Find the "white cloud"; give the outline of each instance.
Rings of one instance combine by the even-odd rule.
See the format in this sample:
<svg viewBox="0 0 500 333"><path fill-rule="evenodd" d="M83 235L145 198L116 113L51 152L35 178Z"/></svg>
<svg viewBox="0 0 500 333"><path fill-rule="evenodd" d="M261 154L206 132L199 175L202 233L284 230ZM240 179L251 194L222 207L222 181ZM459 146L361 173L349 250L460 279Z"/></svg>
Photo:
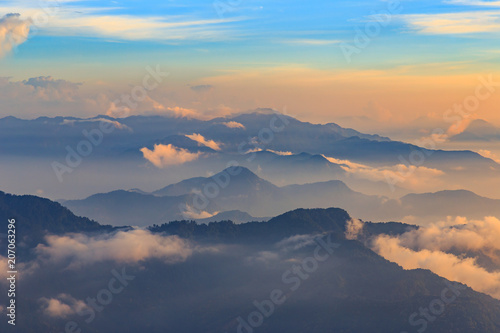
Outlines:
<svg viewBox="0 0 500 333"><path fill-rule="evenodd" d="M12 81L6 77L0 77L0 106L0 116L15 115L19 117L30 118L52 114L61 114L68 115L68 110L75 116L86 116L90 115L101 114L108 108L114 96L105 94L99 91L95 93L80 91L81 84L60 79L56 79L49 76L33 77L23 81Z"/></svg>
<svg viewBox="0 0 500 333"><path fill-rule="evenodd" d="M346 239L351 240L355 240L362 231L364 226L363 222L357 219L351 219L351 220L347 222L345 235Z"/></svg>
<svg viewBox="0 0 500 333"><path fill-rule="evenodd" d="M195 134L187 135L185 136L192 140L198 142L199 145L203 145L207 147L211 148L217 151L220 151L221 149L221 143L216 142L212 140L208 140L204 138L201 134L199 134L193 133Z"/></svg>
<svg viewBox="0 0 500 333"><path fill-rule="evenodd" d="M306 234L304 235L298 235L292 236L281 241L276 244L276 247L283 251L287 252L291 251L295 251L311 244L315 244L315 240L320 234Z"/></svg>
<svg viewBox="0 0 500 333"><path fill-rule="evenodd" d="M138 14L132 15L120 14L115 11L122 9L118 6L102 7L90 7L79 4L75 1L64 1L40 4L36 2L21 2L15 1L0 6L0 12L19 12L25 17L32 17L35 25L41 34L57 36L82 36L108 38L123 40L156 40L178 42L189 40L211 40L217 41L237 36L231 28L232 23L243 20L243 18L231 18L197 17L193 15L145 16ZM64 3L64 11L60 4Z"/></svg>
<svg viewBox="0 0 500 333"><path fill-rule="evenodd" d="M92 119L81 119L77 120L73 119L66 119L60 124L65 125L72 125L76 123L95 122L104 122L112 124L116 129L125 130L132 132L132 129L126 125L114 120L103 118L94 118Z"/></svg>
<svg viewBox="0 0 500 333"><path fill-rule="evenodd" d="M269 149L266 150L268 151L281 156L289 156L293 155L293 153L288 151L277 151Z"/></svg>
<svg viewBox="0 0 500 333"><path fill-rule="evenodd" d="M500 7L500 1L491 1L471 0L449 0L444 2L457 5L476 6L495 7Z"/></svg>
<svg viewBox="0 0 500 333"><path fill-rule="evenodd" d="M245 126L242 124L238 122L232 121L228 122L221 123L224 125L229 128L238 128L245 129Z"/></svg>
<svg viewBox="0 0 500 333"><path fill-rule="evenodd" d="M192 153L185 149L175 147L171 144L166 145L160 144L155 144L153 150L151 150L145 147L139 150L143 153L144 158L146 159L154 165L159 168L163 168L172 165L178 165L186 163L198 159L201 155L201 153Z"/></svg>
<svg viewBox="0 0 500 333"><path fill-rule="evenodd" d="M71 315L84 311L88 307L84 301L75 299L71 295L65 294L61 294L54 298L41 298L40 300L42 303L42 310L44 314L50 317L59 318L65 318Z"/></svg>
<svg viewBox="0 0 500 333"><path fill-rule="evenodd" d="M423 166L416 166L412 165L408 166L401 164L393 166L377 167L372 167L347 160L342 160L322 155L332 163L338 164L352 177L374 181L382 181L390 183L388 184L398 185L409 189L418 191L432 189L440 185L443 185L443 180L441 179L445 174L443 171L436 169Z"/></svg>
<svg viewBox="0 0 500 333"><path fill-rule="evenodd" d="M29 33L31 24L32 24L31 20L24 20L20 18L20 14L8 14L0 18L0 58L4 56L9 52L19 45L23 43L27 40Z"/></svg>
<svg viewBox="0 0 500 333"><path fill-rule="evenodd" d="M500 245L498 241L500 234L500 220L494 217L487 217L483 220L475 221L468 221L464 218L459 218L438 223L405 233L398 237L393 237L385 235L377 237L373 242L372 249L385 258L401 265L406 269L424 268L452 281L458 281L468 285L474 289L500 299L500 270L491 271L484 268L479 265L476 258L466 257L465 254L479 253L488 257L500 268ZM459 252L459 255L453 254Z"/></svg>
<svg viewBox="0 0 500 333"><path fill-rule="evenodd" d="M77 267L100 262L111 260L124 263L135 263L152 258L157 258L162 260L167 263L173 263L186 260L193 252L193 247L186 241L176 236L162 236L154 234L144 230L134 230L127 232L121 232L111 235L92 237L80 234L74 234L62 236L56 236L52 235L46 237L47 245L41 244L37 246L36 251L42 261L46 261L56 263L71 261L70 267Z"/></svg>
<svg viewBox="0 0 500 333"><path fill-rule="evenodd" d="M218 211L213 213L212 213L205 211L199 211L188 205L186 205L184 210L182 213L185 219L192 219L196 220L199 219L203 219L212 217L218 214L219 213Z"/></svg>
<svg viewBox="0 0 500 333"><path fill-rule="evenodd" d="M431 14L412 14L400 16L412 29L420 33L427 34L463 34L500 32L500 11L474 11L472 12L447 13Z"/></svg>

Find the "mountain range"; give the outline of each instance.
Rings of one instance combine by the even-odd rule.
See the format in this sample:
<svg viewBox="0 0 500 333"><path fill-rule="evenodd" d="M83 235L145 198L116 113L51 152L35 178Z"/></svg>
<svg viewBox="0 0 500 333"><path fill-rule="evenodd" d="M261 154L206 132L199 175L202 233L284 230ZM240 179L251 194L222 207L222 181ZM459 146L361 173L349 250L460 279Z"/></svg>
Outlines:
<svg viewBox="0 0 500 333"><path fill-rule="evenodd" d="M116 226L125 225L147 226L175 220L190 219L206 222L213 221L218 214L222 219L230 219L234 216L229 211L244 212L234 222L262 221L263 217L277 215L298 207L309 208L327 208L333 206L345 209L355 217L368 221L398 221L408 217L416 218L422 222L435 222L446 219L451 214L475 219L500 215L500 201L479 196L470 191L460 190L441 191L434 193L408 194L396 200L382 196L368 195L354 191L341 181L337 180L297 185L277 186L259 177L245 167L232 167L210 177L196 177L166 186L151 193L135 190L128 191L122 190L94 195L82 200L60 201L77 215L84 216Z"/></svg>
<svg viewBox="0 0 500 333"><path fill-rule="evenodd" d="M208 120L153 116L134 116L120 119L103 116L86 119L71 117L44 117L28 120L11 117L0 119L0 153L3 157L0 166L5 174L4 189L17 193L41 193L50 198L76 199L96 193L105 193L115 189L145 187L150 193L159 184L171 184L200 175L205 176L216 173L235 162L279 186L340 180L357 192L397 199L407 193L439 191L444 183L452 183L455 188L465 189L493 197L490 185L500 167L497 163L474 152L465 150L446 151L433 149L432 143L422 142L422 147L373 134L367 134L333 124L311 124L271 110L259 109L251 112ZM398 180L393 187L384 186L386 172L394 174ZM77 150L90 145L90 152L80 156ZM101 132L102 123L111 133ZM23 188L18 185L29 178ZM185 161L181 156L189 156Z"/></svg>
<svg viewBox="0 0 500 333"><path fill-rule="evenodd" d="M145 235L143 231L125 230L92 238L73 234L88 232L88 223L95 228L95 223L77 219L56 203L30 196L2 195L2 202L8 201L10 208L0 204L0 216L16 216L18 224L41 224L23 213L24 205L29 205L36 216L51 211L53 216L61 216L56 230L72 232L59 238L45 239L38 245L31 245L35 257L19 259L27 271L19 282L18 313L31 313L18 322L18 329L26 333L61 331L68 322L88 332L118 330L122 332L163 332L167 329L177 332L311 332L328 331L352 333L371 332L412 332L416 331L465 333L476 332L490 333L500 330L500 301L475 291L465 285L444 279L427 270L405 270L381 257L361 242L346 236L351 218L347 212L339 208L319 209L297 209L275 217L266 222L235 224L229 221L205 224L183 221L153 226L147 231L163 242L187 242L197 249L195 254L174 262L145 258L137 262L121 262L112 255L103 259L96 257L100 248L115 247L121 239ZM98 303L116 272L121 272L125 287L91 317L86 302L97 295ZM66 266L63 252L50 260L50 247L64 244L66 251L73 251L70 239L76 245L85 240L85 246L77 248L79 255L93 254L83 266ZM416 227L397 223L366 224L365 237L386 234L399 234ZM39 231L50 232L49 223L36 230L25 229L25 237ZM147 245L127 244L128 251L132 253ZM0 327L3 331L7 323L2 320ZM66 311L57 312L66 303Z"/></svg>
<svg viewBox="0 0 500 333"><path fill-rule="evenodd" d="M134 116L126 118L112 118L108 116L99 116L87 119L71 117L41 117L30 121L11 117L0 119L0 152L5 155L29 154L33 156L46 156L55 157L66 154L65 146L75 146L86 136L82 136L83 130L91 131L99 128L99 123L104 121L110 124L112 132L108 133L93 155L101 157L107 156L124 157L128 155L141 157L139 149L143 147L152 148L154 144L172 144L177 147L192 151L215 152L212 148L204 146L186 135L199 134L208 139L221 143L221 153L241 153L242 149L248 150L265 144L268 149L281 152L321 154L338 158L378 165L394 165L400 163L399 156L408 156L415 150L427 153L427 149L407 143L392 141L388 138L376 135L361 133L352 129L343 128L334 123L324 124L314 124L300 121L290 116L277 113L268 109L259 109L249 113L203 121L195 119L152 116ZM427 163L432 166L441 165L449 159L479 166L496 166L492 161L470 151L444 151L436 150L428 158ZM248 138L255 138L258 142L254 147Z"/></svg>

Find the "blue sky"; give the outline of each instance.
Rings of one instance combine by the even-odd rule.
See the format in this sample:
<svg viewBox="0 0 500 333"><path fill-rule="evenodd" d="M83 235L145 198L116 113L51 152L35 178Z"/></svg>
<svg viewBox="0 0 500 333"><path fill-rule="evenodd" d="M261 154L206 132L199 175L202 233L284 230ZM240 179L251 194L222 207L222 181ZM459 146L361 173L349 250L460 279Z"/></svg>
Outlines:
<svg viewBox="0 0 500 333"><path fill-rule="evenodd" d="M266 83L248 79L256 76L280 86L276 104L261 96L264 92L254 91L255 99L251 102L243 95L239 103L233 100L196 101L211 104L205 108L214 108L216 104L242 109L263 103L276 105L291 104L304 108L304 97L298 102L290 98L296 94L286 90L289 83L313 80L329 82L332 78L352 73L351 77L379 75L382 79L390 75L393 85L396 76L429 76L429 83L434 75L449 76L452 83L459 74L462 87L449 87L457 93L475 84L471 78L485 72L497 71L500 54L497 42L500 32L500 1L458 0L432 1L317 1L281 0L135 1L76 1L72 0L18 1L0 1L0 17L9 13L20 13L19 21L29 22L29 39L20 41L14 49L0 54L0 76L18 82L31 77L48 76L86 84L82 88L91 89L97 82L117 85L106 89L120 90L119 84L133 84L142 78L145 66L157 64L169 69L175 80L170 82L171 96L182 96L183 107L194 107L180 87L198 84L227 85L237 79L252 82L240 89L253 90ZM369 38L369 44L360 48L347 59L342 49L353 47L358 31L377 24L379 31ZM364 97L363 103L378 102L390 104L392 109L398 107L381 94ZM362 105L343 105L347 113L362 112ZM385 25L378 23L376 14L389 12ZM345 89L357 89L373 83L363 81ZM439 110L450 100L433 105L429 108ZM329 93L325 88L317 99L326 99ZM312 89L309 94L319 94L317 87ZM275 70L274 77L266 73L271 69ZM45 9L57 4L52 10ZM232 72L234 80L228 77Z"/></svg>
<svg viewBox="0 0 500 333"><path fill-rule="evenodd" d="M214 66L218 68L237 66L287 64L300 64L318 68L381 67L419 62L440 62L444 60L473 61L478 58L495 62L499 59L493 53L489 54L500 31L500 6L498 1L450 1L446 2L426 1L401 1L401 11L393 16L390 23L351 64L345 62L339 46L341 42L351 43L356 34L356 28L363 28L375 12L386 11L389 5L387 1L264 1L242 0L192 1L67 1L59 1L59 7L47 21L33 26L32 38L18 47L15 65L35 61L50 66L70 65L73 60L106 63L139 63L145 56L155 60L168 55L176 66ZM487 17L486 11L496 20L496 28L484 19L478 32L455 33L439 27L432 31L426 31L426 20L450 19L441 15L456 15L454 21L468 20L473 11L481 18ZM4 13L11 12L32 15L53 1L0 1L0 8ZM11 69L9 74L16 76L16 71ZM422 15L418 19L411 15Z"/></svg>

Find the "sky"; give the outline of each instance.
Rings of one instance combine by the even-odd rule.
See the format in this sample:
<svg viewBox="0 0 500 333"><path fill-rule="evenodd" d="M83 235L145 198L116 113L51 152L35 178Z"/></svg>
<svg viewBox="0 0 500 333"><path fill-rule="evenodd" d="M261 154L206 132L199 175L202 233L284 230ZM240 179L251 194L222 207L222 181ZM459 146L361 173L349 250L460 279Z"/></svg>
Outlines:
<svg viewBox="0 0 500 333"><path fill-rule="evenodd" d="M270 107L315 122L345 121L354 127L358 118L367 117L374 123L391 127L410 126L416 120L441 121L446 110L476 93L477 87L486 78L495 83L493 92L470 115L500 125L500 115L497 111L500 100L500 75L498 38L500 34L500 1L459 0L431 1L395 1L379 0L321 1L307 2L295 0L138 1L56 0L34 1L0 1L0 117L11 115L23 118L61 115L87 117L103 114L114 116L161 113L209 118L261 107ZM121 96L140 91L149 72L147 68L166 73L137 103L116 102Z"/></svg>

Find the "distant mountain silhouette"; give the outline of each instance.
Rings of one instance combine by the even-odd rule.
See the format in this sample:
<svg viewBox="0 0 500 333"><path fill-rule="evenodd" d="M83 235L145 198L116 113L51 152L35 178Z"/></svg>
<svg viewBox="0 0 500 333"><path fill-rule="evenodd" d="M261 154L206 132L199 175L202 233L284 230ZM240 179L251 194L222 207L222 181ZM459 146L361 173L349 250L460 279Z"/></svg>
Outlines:
<svg viewBox="0 0 500 333"><path fill-rule="evenodd" d="M471 122L465 130L461 133L450 137L451 141L459 142L466 141L464 142L475 141L500 141L500 129L492 124L484 120L480 119L476 119Z"/></svg>
<svg viewBox="0 0 500 333"><path fill-rule="evenodd" d="M168 264L159 260L144 260L138 265L130 264L116 268L108 262L69 269L53 264L36 274L23 274L23 292L18 295L18 312L31 314L18 323L18 329L23 332L59 331L70 319L84 326L84 318L73 313L66 317L48 317L44 311L39 311L43 298L70 297L84 299L110 283L112 268L133 276L133 280L105 311L105 320L98 316L84 331L93 333L117 331L134 333L144 331L146 321L148 332L162 332L166 329L178 332L246 332L241 327L248 325L249 315L265 305L273 290L280 290L285 297L283 302L273 307L272 315L265 316L258 330L262 332L347 332L351 333L411 331L426 328L426 332L441 333L499 332L500 328L500 301L474 291L464 285L448 281L427 270L405 270L379 256L360 242L346 239L345 233L351 217L341 208L323 209L298 209L284 213L265 222L235 224L229 221L204 224L181 221L150 227L150 231L158 235L176 235L204 250L177 264ZM107 232L108 228L91 221L76 217L57 203L31 196L14 196L1 193L0 217L16 218L20 229L23 223L30 228L22 231L39 230ZM383 233L398 234L415 227L397 223L376 224L367 223L363 232L366 237ZM428 308L443 298L443 294L451 300L442 313L427 321L419 312L421 308ZM116 194L123 197L140 193L128 192ZM7 323L2 320L0 327L3 331ZM130 251L141 245L131 244Z"/></svg>
<svg viewBox="0 0 500 333"><path fill-rule="evenodd" d="M478 195L470 191L462 190L447 190L434 193L410 194L403 197L401 201L405 214L419 216L437 216L445 218L447 215L464 216L471 218L483 218L486 216L500 216L500 200L486 198Z"/></svg>
<svg viewBox="0 0 500 333"><path fill-rule="evenodd" d="M75 216L71 211L60 204L47 199L29 195L19 196L5 193L0 191L0 226L3 234L7 232L7 228L8 220L15 219L17 237L19 244L23 243L26 248L30 248L43 241L46 234L61 234L73 232L86 232L90 233L101 232L106 232L114 229L110 226L102 225L87 218Z"/></svg>
<svg viewBox="0 0 500 333"><path fill-rule="evenodd" d="M500 216L500 201L479 196L470 191L458 190L406 195L397 200L377 195L367 195L354 191L341 181L337 180L279 187L259 177L248 169L243 167L227 169L211 177L195 177L165 187L150 194L138 190L126 191L121 190L94 195L86 199L65 201L62 203L77 214L117 226L124 225L146 226L186 218L205 222L215 221L214 216L222 212L233 211L242 211L262 221L261 217L274 216L298 207L309 208L326 208L334 206L348 210L354 217L369 221L397 221L409 216L421 217L424 222L436 222L435 219L445 219L449 215L477 218L492 215ZM223 214L219 219L232 219ZM203 202L201 209L197 203Z"/></svg>
<svg viewBox="0 0 500 333"><path fill-rule="evenodd" d="M407 156L416 150L428 153L428 150L406 143L394 141L378 135L366 134L334 124L314 124L300 121L292 117L268 111L257 110L253 112L205 121L194 119L153 116L133 116L121 119L116 119L106 116L99 116L88 119L82 119L71 117L40 118L32 120L22 120L11 117L0 119L0 151L6 154L46 157L64 157L66 146L75 147L82 138L82 130L99 129L99 120L103 119L114 122L115 129L99 146L99 150L92 154L92 159L115 158L143 159L139 149L145 147L152 149L154 145L159 143L170 144L193 151L214 152L210 148L201 146L184 136L196 133L222 144L223 150L217 154L238 154L253 149L248 138L256 138L263 129L276 129L272 134L272 140L266 145L266 149L297 154L304 152L314 155L324 155L377 165L394 165L400 163L399 156ZM451 168L457 161L465 166L486 170L497 164L471 151L444 151L436 150L426 158L426 165L432 167ZM242 128L230 128L223 124L233 122L241 124Z"/></svg>
<svg viewBox="0 0 500 333"><path fill-rule="evenodd" d="M197 177L185 180L165 187L150 194L141 193L136 190L132 192L119 190L107 193L97 194L82 200L74 200L64 201L63 204L75 212L114 225L135 225L144 226L166 222L182 217L182 205L195 209L195 214L216 214L220 212L237 210L246 212L255 217L274 216L298 207L313 208L324 208L335 206L354 210L356 215L365 218L369 216L380 217L388 206L387 199L377 196L368 196L351 190L342 181L332 181L317 183L279 187L259 177L248 169L243 167L227 169L211 177ZM203 201L208 204L201 209L196 209L196 203ZM203 219L204 217L197 217L193 215L192 219ZM204 200L195 200L201 196Z"/></svg>
<svg viewBox="0 0 500 333"><path fill-rule="evenodd" d="M127 225L138 226L145 226L166 221L183 218L181 207L188 203L193 202L193 194L166 196L157 196L150 194L146 194L134 191L117 190L112 192L93 195L83 200L70 200L60 202L65 206L69 208L77 214L87 216L99 221L117 226ZM209 211L219 211L221 210L213 203L205 208Z"/></svg>

